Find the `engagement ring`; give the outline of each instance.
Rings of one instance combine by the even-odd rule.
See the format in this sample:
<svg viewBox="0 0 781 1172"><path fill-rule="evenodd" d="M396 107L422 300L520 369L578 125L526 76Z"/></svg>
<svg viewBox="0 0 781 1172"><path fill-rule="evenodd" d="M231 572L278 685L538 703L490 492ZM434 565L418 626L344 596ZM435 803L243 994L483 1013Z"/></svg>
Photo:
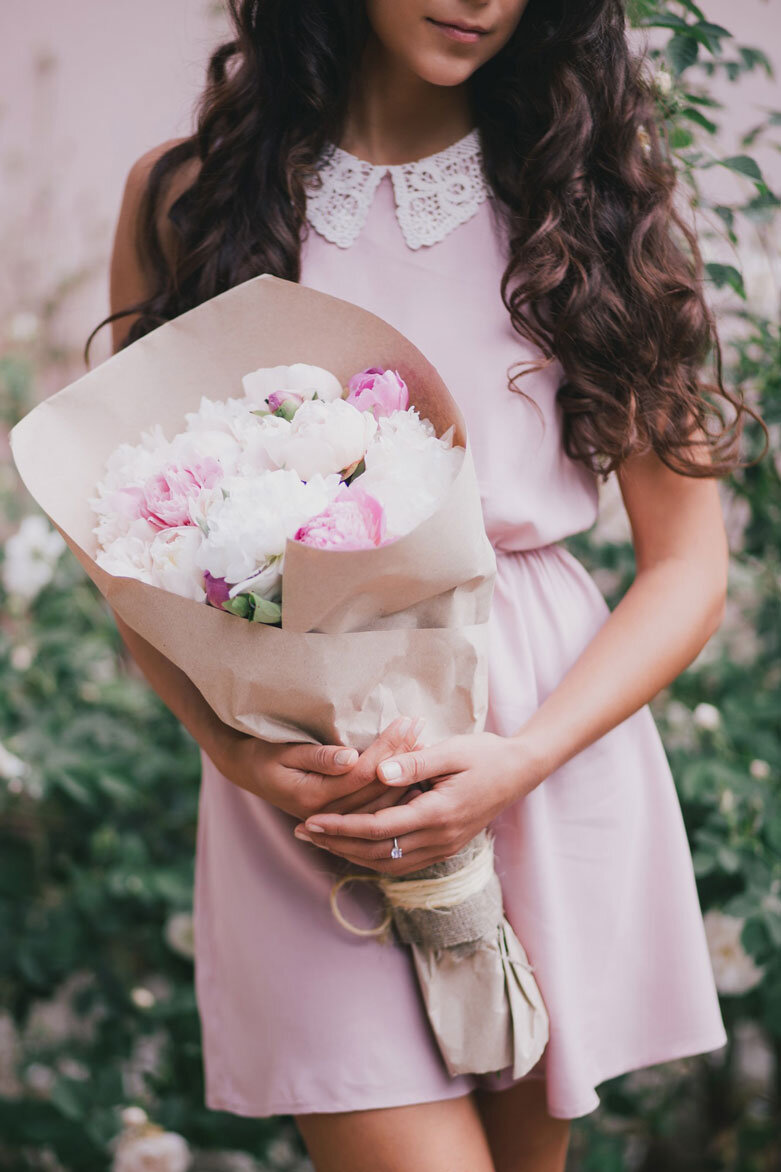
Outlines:
<svg viewBox="0 0 781 1172"><path fill-rule="evenodd" d="M402 848L398 844L397 838L394 835L393 842L393 847L391 851L391 858L397 859L402 857L403 853Z"/></svg>

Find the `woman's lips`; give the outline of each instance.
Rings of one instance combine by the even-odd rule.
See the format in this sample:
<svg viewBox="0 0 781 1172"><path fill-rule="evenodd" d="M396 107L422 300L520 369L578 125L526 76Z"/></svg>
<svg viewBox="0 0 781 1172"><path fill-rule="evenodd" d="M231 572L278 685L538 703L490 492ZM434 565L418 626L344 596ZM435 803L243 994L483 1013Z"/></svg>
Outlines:
<svg viewBox="0 0 781 1172"><path fill-rule="evenodd" d="M440 29L444 34L452 39L465 43L473 43L480 39L481 36L486 34L479 31L468 31L455 25L448 24L437 21L432 18L426 18L436 27Z"/></svg>

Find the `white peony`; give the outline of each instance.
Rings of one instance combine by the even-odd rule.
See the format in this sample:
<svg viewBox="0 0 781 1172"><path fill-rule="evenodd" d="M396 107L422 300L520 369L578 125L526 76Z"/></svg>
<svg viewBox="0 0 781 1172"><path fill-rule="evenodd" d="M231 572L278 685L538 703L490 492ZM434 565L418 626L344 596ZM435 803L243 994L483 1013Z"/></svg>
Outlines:
<svg viewBox="0 0 781 1172"><path fill-rule="evenodd" d="M721 715L719 709L710 703L702 702L695 707L693 714L693 720L696 726L702 729L710 731L714 731L719 728L721 721Z"/></svg>
<svg viewBox="0 0 781 1172"><path fill-rule="evenodd" d="M745 950L741 942L744 920L724 913L717 909L710 909L703 918L716 986L722 994L742 994L757 985L763 976L763 970L756 965L753 959Z"/></svg>
<svg viewBox="0 0 781 1172"><path fill-rule="evenodd" d="M199 551L204 539L202 532L197 526L178 526L157 532L149 547L149 554L152 584L195 601L204 602L206 595L203 585L203 574L196 560Z"/></svg>
<svg viewBox="0 0 781 1172"><path fill-rule="evenodd" d="M319 400L331 401L342 397L343 388L336 376L326 369L319 366L302 363L295 363L288 366L284 365L258 369L243 376L242 381L246 397L256 406L263 406L271 393L277 391L293 391L303 396L306 401L316 394Z"/></svg>
<svg viewBox="0 0 781 1172"><path fill-rule="evenodd" d="M367 447L377 428L377 422L371 412L362 412L344 400L338 399L328 403L317 400L306 401L297 410L291 422L266 438L265 446L271 458L279 468L291 469L305 481L318 474L336 473L352 467L364 457Z"/></svg>
<svg viewBox="0 0 781 1172"><path fill-rule="evenodd" d="M66 546L60 534L50 526L44 517L37 513L24 518L17 531L5 542L5 556L2 568L3 585L8 593L31 600L51 581L56 563Z"/></svg>
<svg viewBox="0 0 781 1172"><path fill-rule="evenodd" d="M195 943L193 915L188 912L178 912L173 914L167 919L164 930L164 935L166 942L172 950L189 959L193 958L195 954Z"/></svg>
<svg viewBox="0 0 781 1172"><path fill-rule="evenodd" d="M112 1172L185 1172L191 1165L192 1158L189 1146L184 1138L177 1133L153 1129L147 1131L129 1132L121 1137L112 1163Z"/></svg>
<svg viewBox="0 0 781 1172"><path fill-rule="evenodd" d="M152 584L152 568L149 550L149 540L134 533L129 533L117 537L95 553L95 560L100 567L110 574L134 578Z"/></svg>
<svg viewBox="0 0 781 1172"><path fill-rule="evenodd" d="M279 559L272 588L278 589L286 540L292 538L298 528L330 503L339 488L340 480L337 475L312 477L306 484L292 471L276 469L251 476L229 478L221 484L227 495L214 502L207 515L208 531L196 559L200 568L231 583L238 583L260 572L275 559Z"/></svg>
<svg viewBox="0 0 781 1172"><path fill-rule="evenodd" d="M400 536L408 532L432 513L446 494L457 473L463 458L463 448L452 446L448 435L438 438L429 420L421 419L412 408L379 418L377 431L365 452L365 470L356 482L384 505L388 535Z"/></svg>
<svg viewBox="0 0 781 1172"><path fill-rule="evenodd" d="M285 440L289 434L290 422L284 418L269 414L261 417L250 415L252 426L244 435L241 453L236 466L236 474L249 475L268 470L276 470L279 466L269 453L269 446L279 442L278 436Z"/></svg>

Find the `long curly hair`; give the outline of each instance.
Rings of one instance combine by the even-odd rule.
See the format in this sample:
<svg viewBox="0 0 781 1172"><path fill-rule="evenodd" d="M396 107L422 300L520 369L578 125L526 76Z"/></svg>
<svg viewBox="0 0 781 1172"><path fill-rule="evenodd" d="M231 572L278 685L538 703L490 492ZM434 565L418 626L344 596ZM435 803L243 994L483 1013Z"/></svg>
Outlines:
<svg viewBox="0 0 781 1172"><path fill-rule="evenodd" d="M517 380L557 359L565 373L558 391L565 452L604 479L631 454L652 449L670 469L689 476L724 476L740 464L740 440L747 413L768 431L755 409L723 385L721 350L716 325L702 290L703 264L695 234L675 205L677 179L645 57L629 50L623 0L530 0L511 39L468 78L472 108L481 138L485 173L509 227L509 253L499 292L515 331L537 346L542 356L510 377L509 389L525 395ZM317 180L317 163L327 143L340 141L370 27L364 0L227 0L235 34L211 54L194 133L161 154L150 172L137 221L137 252L153 292L149 298L106 317L87 339L85 358L97 329L124 315L139 314L124 338L124 346L185 311L260 272L300 281L300 249L306 225L306 185ZM194 159L195 178L168 210L165 247L159 215L175 174ZM709 464L690 452L705 439ZM704 382L701 373L708 359L714 364L713 382Z"/></svg>

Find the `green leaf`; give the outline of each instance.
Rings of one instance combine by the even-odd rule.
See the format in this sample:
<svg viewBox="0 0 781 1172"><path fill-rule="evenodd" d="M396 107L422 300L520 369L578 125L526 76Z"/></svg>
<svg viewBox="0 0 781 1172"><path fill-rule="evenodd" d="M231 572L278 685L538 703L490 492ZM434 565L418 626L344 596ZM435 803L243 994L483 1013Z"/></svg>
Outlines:
<svg viewBox="0 0 781 1172"><path fill-rule="evenodd" d="M771 79L774 77L774 71L770 60L764 52L756 48L740 46L738 50L745 66L746 70L750 71L758 67L762 68Z"/></svg>
<svg viewBox="0 0 781 1172"><path fill-rule="evenodd" d="M705 266L706 273L712 282L719 288L729 285L743 300L747 300L742 275L734 266L709 261Z"/></svg>
<svg viewBox="0 0 781 1172"><path fill-rule="evenodd" d="M704 128L711 134L715 134L718 130L718 126L706 117L698 110L692 107L688 106L681 111L682 116L694 122Z"/></svg>
<svg viewBox="0 0 781 1172"><path fill-rule="evenodd" d="M758 164L754 159L746 155L736 155L718 161L721 165L734 172L745 176L761 183L765 186L763 176Z"/></svg>
<svg viewBox="0 0 781 1172"><path fill-rule="evenodd" d="M697 40L687 33L685 34L675 34L666 46L666 53L672 69L675 75L679 76L697 60L699 48Z"/></svg>
<svg viewBox="0 0 781 1172"><path fill-rule="evenodd" d="M249 615L250 603L247 595L239 595L223 602L222 608L239 617L245 618Z"/></svg>
<svg viewBox="0 0 781 1172"><path fill-rule="evenodd" d="M279 622L281 618L281 604L271 601L251 592L249 596L252 601L253 605L252 621L269 624Z"/></svg>

